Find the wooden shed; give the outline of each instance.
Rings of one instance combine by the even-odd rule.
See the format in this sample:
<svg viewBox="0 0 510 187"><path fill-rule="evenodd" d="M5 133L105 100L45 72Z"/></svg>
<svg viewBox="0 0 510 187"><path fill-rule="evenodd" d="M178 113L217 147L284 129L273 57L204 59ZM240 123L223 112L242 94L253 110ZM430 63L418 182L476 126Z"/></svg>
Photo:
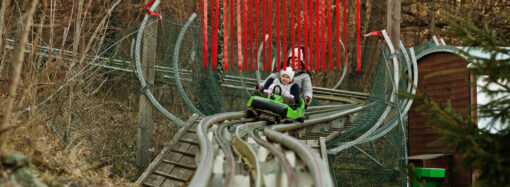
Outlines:
<svg viewBox="0 0 510 187"><path fill-rule="evenodd" d="M424 77L429 74L440 71L463 68L467 68L467 61L455 53L457 48L450 46L434 46L418 52L416 55L418 66L418 73L419 77L418 82L419 91L423 90L435 100L444 104L449 100L456 111L469 111L471 104L476 104L476 87L469 83L475 80L473 76L467 71L437 76L426 79ZM470 186L472 182L472 171L461 171L457 166L459 155L455 153L446 151L446 146L430 146L429 144L440 137L429 130L438 124L426 124L427 118L414 110L423 103L415 100L409 112L408 133L408 146L410 163L414 163L416 167L441 168L447 169L447 176L442 186Z"/></svg>

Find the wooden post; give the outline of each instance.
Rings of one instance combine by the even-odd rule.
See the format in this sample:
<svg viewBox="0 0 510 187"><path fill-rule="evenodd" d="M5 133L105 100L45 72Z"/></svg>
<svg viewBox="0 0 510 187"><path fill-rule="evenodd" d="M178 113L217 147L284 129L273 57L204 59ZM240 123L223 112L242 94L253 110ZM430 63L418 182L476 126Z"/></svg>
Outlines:
<svg viewBox="0 0 510 187"><path fill-rule="evenodd" d="M138 121L137 149L136 158L137 175L140 175L148 165L150 159L150 155L148 151L151 146L151 141L150 136L152 120L152 105L145 93L141 93L140 96L139 106ZM154 47L157 41L157 30L158 24L154 24L145 27L143 34L143 45L141 63L142 72L150 90L153 90L150 88L154 83L154 66L156 58L156 51ZM151 0L145 0L146 5ZM151 17L152 20L157 18Z"/></svg>
<svg viewBox="0 0 510 187"><path fill-rule="evenodd" d="M387 9L387 30L389 31L389 35L393 45L397 50L399 48L400 38L400 31L401 11L401 0L388 0Z"/></svg>

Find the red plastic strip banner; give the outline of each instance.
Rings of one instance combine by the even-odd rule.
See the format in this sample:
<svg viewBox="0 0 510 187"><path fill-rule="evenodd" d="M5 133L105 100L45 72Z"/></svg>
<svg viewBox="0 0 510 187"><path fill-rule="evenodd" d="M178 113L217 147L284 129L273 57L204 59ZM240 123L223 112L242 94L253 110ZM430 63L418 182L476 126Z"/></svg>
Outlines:
<svg viewBox="0 0 510 187"><path fill-rule="evenodd" d="M203 54L204 69L207 69L208 62L207 61L207 0L202 0L200 4L201 6L202 17L201 24L202 22L203 42Z"/></svg>
<svg viewBox="0 0 510 187"><path fill-rule="evenodd" d="M277 71L280 71L281 69L281 52L280 39L281 33L280 20L281 16L280 15L280 1L276 1L276 8L275 6L276 12L276 17L277 41L276 40L277 46Z"/></svg>
<svg viewBox="0 0 510 187"><path fill-rule="evenodd" d="M347 33L347 11L346 9L347 5L346 0L343 0L343 10L344 28L344 49L345 47L344 54L345 58L344 59L345 63L344 65L346 68L348 63L347 42L347 38L348 40Z"/></svg>
<svg viewBox="0 0 510 187"><path fill-rule="evenodd" d="M315 25L316 40L315 45L316 65L316 70L320 70L320 33L320 20L319 13L320 9L319 6L319 2L316 2L315 5L315 19L316 27Z"/></svg>
<svg viewBox="0 0 510 187"><path fill-rule="evenodd" d="M285 70L287 66L287 55L286 51L287 47L287 41L286 37L287 31L286 25L287 26L286 22L287 20L287 13L286 8L287 10L286 1L287 0L283 0L282 3L283 3L282 7L283 11L282 20L282 35L283 41L282 48L284 52L284 61L283 59L284 67Z"/></svg>
<svg viewBox="0 0 510 187"><path fill-rule="evenodd" d="M341 69L340 62L340 42L340 10L339 12L340 7L339 0L336 0L335 4L336 22L336 36L335 41L336 39L337 57L337 69L339 70Z"/></svg>
<svg viewBox="0 0 510 187"><path fill-rule="evenodd" d="M228 43L227 38L226 36L228 35L227 22L227 11L228 13L227 6L227 0L223 0L223 31L224 29L223 38L223 45L224 63L224 70L228 70Z"/></svg>
<svg viewBox="0 0 510 187"><path fill-rule="evenodd" d="M253 21L254 23L253 16L253 10L254 12L253 6L253 2L250 0L248 1L249 5L250 15L249 33L250 31L249 36L250 48L249 52L250 66L250 71L253 71L253 27L254 29Z"/></svg>
<svg viewBox="0 0 510 187"><path fill-rule="evenodd" d="M309 43L308 47L310 48L310 54L308 54L309 58L308 57L309 63L309 70L313 70L313 54L312 50L311 50L313 47L314 36L313 35L314 21L313 4L313 0L307 0L309 6L308 6L310 14L309 19L309 23L308 25L309 29L308 34L309 32ZM317 50L313 50L314 51L316 51Z"/></svg>
<svg viewBox="0 0 510 187"><path fill-rule="evenodd" d="M331 15L331 0L327 0L327 21L328 33L328 37L327 39L328 43L329 65L329 69L333 69L332 60L333 55L332 48L333 39L332 36L332 32Z"/></svg>
<svg viewBox="0 0 510 187"><path fill-rule="evenodd" d="M363 35L366 37L369 36L382 35L382 31L378 30L380 31L374 31ZM389 31L386 30L386 31L389 35Z"/></svg>
<svg viewBox="0 0 510 187"><path fill-rule="evenodd" d="M297 13L297 42L300 46L301 44L301 32L300 32L302 29L300 25L301 25L301 5L300 0L297 0L295 3L297 7ZM298 59L301 59L302 54L300 52L298 55ZM301 63L298 63L298 69L301 70Z"/></svg>
<svg viewBox="0 0 510 187"><path fill-rule="evenodd" d="M219 22L218 24L219 18L219 0L215 0L214 5L214 28L213 39L212 58L212 69L215 70L217 69L217 65L218 49L218 39Z"/></svg>
<svg viewBox="0 0 510 187"><path fill-rule="evenodd" d="M234 70L234 63L233 59L234 55L234 28L235 30L234 23L234 0L231 0L230 3L230 45L231 43L230 52L230 58L231 70Z"/></svg>
<svg viewBox="0 0 510 187"><path fill-rule="evenodd" d="M303 0L303 37L305 38L303 38L305 45L305 51L303 51L303 59L305 62L305 67L303 67L303 69L308 70L308 57L311 55L306 53L308 48L308 0Z"/></svg>
<svg viewBox="0 0 510 187"><path fill-rule="evenodd" d="M267 69L266 64L267 66L267 61L266 44L267 42L266 37L267 31L266 33L267 26L266 21L266 17L267 13L266 6L267 1L265 0L263 0L262 3L262 9L261 9L263 13L262 17L263 21L263 39L263 70L266 71Z"/></svg>
<svg viewBox="0 0 510 187"><path fill-rule="evenodd" d="M291 22L291 49L292 69L294 69L295 65L295 61L292 59L294 59L296 54L295 54L293 49L295 46L295 13L294 4L294 0L290 0L291 14L290 12Z"/></svg>
<svg viewBox="0 0 510 187"><path fill-rule="evenodd" d="M269 40L267 44L268 44L268 67L269 71L272 71L272 2L274 1L270 0L269 0L268 9L268 16L269 14L268 23L268 30Z"/></svg>
<svg viewBox="0 0 510 187"><path fill-rule="evenodd" d="M243 57L242 50L242 32L241 25L242 27L241 20L241 0L237 0L237 38L237 42L238 48L237 46L238 52L238 69L241 70L242 70Z"/></svg>
<svg viewBox="0 0 510 187"><path fill-rule="evenodd" d="M357 35L356 33L357 41L357 71L360 71L361 69L361 46L360 29L360 1L358 0L356 0L356 19Z"/></svg>
<svg viewBox="0 0 510 187"><path fill-rule="evenodd" d="M154 12L148 8L154 4L155 0L152 0L152 1L145 5L145 10L146 10L148 14L156 16L158 16L161 22L162 27L163 29L163 20L161 14Z"/></svg>
<svg viewBox="0 0 510 187"><path fill-rule="evenodd" d="M326 28L325 23L325 3L324 1L326 0L321 0L320 2L321 8L320 12L321 30L321 58L322 70L325 70L325 32Z"/></svg>
<svg viewBox="0 0 510 187"><path fill-rule="evenodd" d="M258 26L259 18L259 10L260 6L259 4L259 0L255 0L256 5L255 14L256 19L255 22L255 44L257 47L258 50L258 40L259 30ZM255 63L255 69L258 70L258 55L256 55L257 57Z"/></svg>
<svg viewBox="0 0 510 187"><path fill-rule="evenodd" d="M247 14L247 6L248 0L244 0L243 7L243 35L244 33L243 42L244 40L243 47L244 65L244 70L248 70L248 66L247 68L248 63L247 48L248 48L247 41L248 37L247 36L248 32L247 21L248 23Z"/></svg>

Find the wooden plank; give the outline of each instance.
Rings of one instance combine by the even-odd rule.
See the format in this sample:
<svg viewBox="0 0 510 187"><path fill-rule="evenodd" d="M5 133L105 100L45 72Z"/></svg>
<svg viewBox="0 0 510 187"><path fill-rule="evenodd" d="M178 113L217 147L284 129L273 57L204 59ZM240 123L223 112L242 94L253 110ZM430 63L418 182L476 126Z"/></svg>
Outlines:
<svg viewBox="0 0 510 187"><path fill-rule="evenodd" d="M180 167L175 167L170 174L170 176L172 176L176 178L181 179L185 181L187 181L191 178L193 173L194 173L194 170L192 170Z"/></svg>
<svg viewBox="0 0 510 187"><path fill-rule="evenodd" d="M196 157L184 156L177 162L170 160L168 160L164 159L163 162L171 164L177 166L189 169L195 170L197 166L196 167L195 158Z"/></svg>
<svg viewBox="0 0 510 187"><path fill-rule="evenodd" d="M144 185L149 186L158 186L162 184L165 179L166 178L160 175L157 175L153 174L147 179L148 180L144 182Z"/></svg>
<svg viewBox="0 0 510 187"><path fill-rule="evenodd" d="M320 147L320 151L325 168L329 171L329 164L327 152L327 148L325 142L326 142L326 138L324 137L320 137L319 139Z"/></svg>
<svg viewBox="0 0 510 187"><path fill-rule="evenodd" d="M160 164L156 170L157 171L163 173L169 174L172 170L174 167L174 165L172 164L164 163L160 163Z"/></svg>
<svg viewBox="0 0 510 187"><path fill-rule="evenodd" d="M178 161L182 158L183 154L181 153L175 152L171 152L163 159L165 160L169 160L171 162L178 163Z"/></svg>
<svg viewBox="0 0 510 187"><path fill-rule="evenodd" d="M196 166L195 157L185 156L183 156L179 162L179 163L187 166L194 169L194 168L198 167Z"/></svg>
<svg viewBox="0 0 510 187"><path fill-rule="evenodd" d="M319 142L318 140L306 140L306 145L312 148L318 148L320 147Z"/></svg>
<svg viewBox="0 0 510 187"><path fill-rule="evenodd" d="M158 171L154 171L154 172L153 176L155 174L163 176L167 179L165 180L172 180L184 182L187 182L187 179L179 177L177 177L174 175L170 174L162 173ZM177 168L181 168L179 167L174 167L174 171Z"/></svg>
<svg viewBox="0 0 510 187"><path fill-rule="evenodd" d="M185 126L181 127L178 132L177 132L169 143L163 149L156 157L147 168L140 176L135 183L139 185L140 185L145 182L142 181L146 180L149 177L152 171L154 171L159 164L162 160L162 159L167 153L171 151L170 147L174 145L190 127L198 118L199 120L199 115L197 114L193 114L187 121Z"/></svg>
<svg viewBox="0 0 510 187"><path fill-rule="evenodd" d="M183 153L187 152L187 150L191 145L191 144L184 142L180 141L171 149L173 150L181 152L185 152Z"/></svg>
<svg viewBox="0 0 510 187"><path fill-rule="evenodd" d="M182 139L181 137L181 141L186 142L192 144L197 144L197 138L195 133L187 132L183 137Z"/></svg>
<svg viewBox="0 0 510 187"><path fill-rule="evenodd" d="M181 187L185 186L185 183L184 182L168 179L164 181L162 185L161 183L161 187Z"/></svg>
<svg viewBox="0 0 510 187"><path fill-rule="evenodd" d="M193 155L197 154L199 151L199 146L197 145L192 145L188 148L187 152Z"/></svg>

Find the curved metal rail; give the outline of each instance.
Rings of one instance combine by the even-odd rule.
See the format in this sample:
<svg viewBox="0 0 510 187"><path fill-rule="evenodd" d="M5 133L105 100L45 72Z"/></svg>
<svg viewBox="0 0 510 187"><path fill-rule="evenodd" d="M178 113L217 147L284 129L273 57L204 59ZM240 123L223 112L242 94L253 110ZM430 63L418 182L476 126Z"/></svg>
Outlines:
<svg viewBox="0 0 510 187"><path fill-rule="evenodd" d="M245 118L246 112L232 112L219 114L204 118L200 123L196 122L195 135L197 147L198 147L196 157L197 164L193 175L188 179L185 178L177 181L192 186L206 186L209 184L220 184L228 186L233 185L233 177L244 172L233 169L240 164L235 161L237 156L230 154L228 138L223 137L227 128L239 128L236 133L240 141L243 137L252 138L262 147L266 147L276 157L283 161L283 167L288 180L288 184L298 186L297 179L304 180L301 178L296 178L296 175L292 176L292 169L282 156L282 153L276 153L274 147L270 148L265 144L260 142L253 133L253 128L248 132L245 128L242 133L239 125L254 120ZM302 124L283 124L272 126L273 130L266 128L272 131L294 130L301 129L312 125L327 124L339 118L344 117L359 111L361 107L359 103L354 104L342 104L311 107L306 110L306 116L327 114L324 117L307 120ZM288 150L297 153L302 163L307 165L302 166L310 169L309 173L310 179L314 178L315 185L320 186L329 186L333 183L319 178L324 177L331 179L323 165L324 164L314 152L301 147L299 152L293 148ZM153 169L152 174L145 178L141 184L145 186L157 186L170 183L170 175L160 171L163 166L159 165L157 170ZM224 167L225 173L214 173L212 168L217 167L214 162L215 152L213 138L225 154L226 165L219 167ZM260 177L260 171L251 170L255 179L264 178L265 176ZM333 136L341 131L337 130L335 131L330 131L329 134L322 134L322 137ZM293 140L283 140L286 141L294 141L295 146L307 146L297 142L305 140L299 140L292 138ZM166 162L156 160L152 163L168 164ZM251 159L252 165L256 165L258 161ZM281 144L288 148L288 142L281 143L277 142ZM216 177L222 176L222 180L218 181ZM312 172L316 172L323 173L319 176ZM211 132L212 127L218 128ZM260 181L255 184L262 184ZM251 154L253 158L253 150Z"/></svg>
<svg viewBox="0 0 510 187"><path fill-rule="evenodd" d="M249 144L243 140L242 137L246 135L246 132L242 131L241 128L247 124L239 126L236 130L235 135L233 138L232 145L235 151L245 162L251 169L251 173L254 179L255 184L254 186L258 187L262 186L262 178L260 162L257 157L257 155L251 146L247 145Z"/></svg>
<svg viewBox="0 0 510 187"><path fill-rule="evenodd" d="M259 134L259 131L263 130L263 128L256 128L258 129L254 129L251 135L257 143L261 145L267 149L280 160L284 164L285 168L285 172L288 178L289 182L289 187L295 187L296 185L294 172L288 160L284 155L282 151L272 144L262 139Z"/></svg>
<svg viewBox="0 0 510 187"><path fill-rule="evenodd" d="M264 134L270 139L288 147L295 151L302 159L306 164L308 168L313 176L314 180L314 184L319 187L329 187L333 186L331 176L320 160L320 158L307 146L302 143L296 139L273 130L269 128L264 128Z"/></svg>
<svg viewBox="0 0 510 187"><path fill-rule="evenodd" d="M219 128L217 128L215 138L218 143L223 151L225 155L227 163L228 169L225 182L225 186L232 186L232 183L233 177L236 171L234 165L235 165L234 156L230 145L224 140L223 133L226 128L235 124L238 123L252 122L255 120L253 119L246 119L242 120L236 120L228 122L221 124Z"/></svg>
<svg viewBox="0 0 510 187"><path fill-rule="evenodd" d="M223 113L208 117L201 121L197 128L197 136L199 140L200 150L200 155L199 160L200 164L195 173L189 184L191 186L205 186L208 184L211 174L212 166L212 162L214 154L213 152L212 143L207 134L207 130L212 124L220 122L226 120L239 119L247 116L246 112L233 112L229 113Z"/></svg>

